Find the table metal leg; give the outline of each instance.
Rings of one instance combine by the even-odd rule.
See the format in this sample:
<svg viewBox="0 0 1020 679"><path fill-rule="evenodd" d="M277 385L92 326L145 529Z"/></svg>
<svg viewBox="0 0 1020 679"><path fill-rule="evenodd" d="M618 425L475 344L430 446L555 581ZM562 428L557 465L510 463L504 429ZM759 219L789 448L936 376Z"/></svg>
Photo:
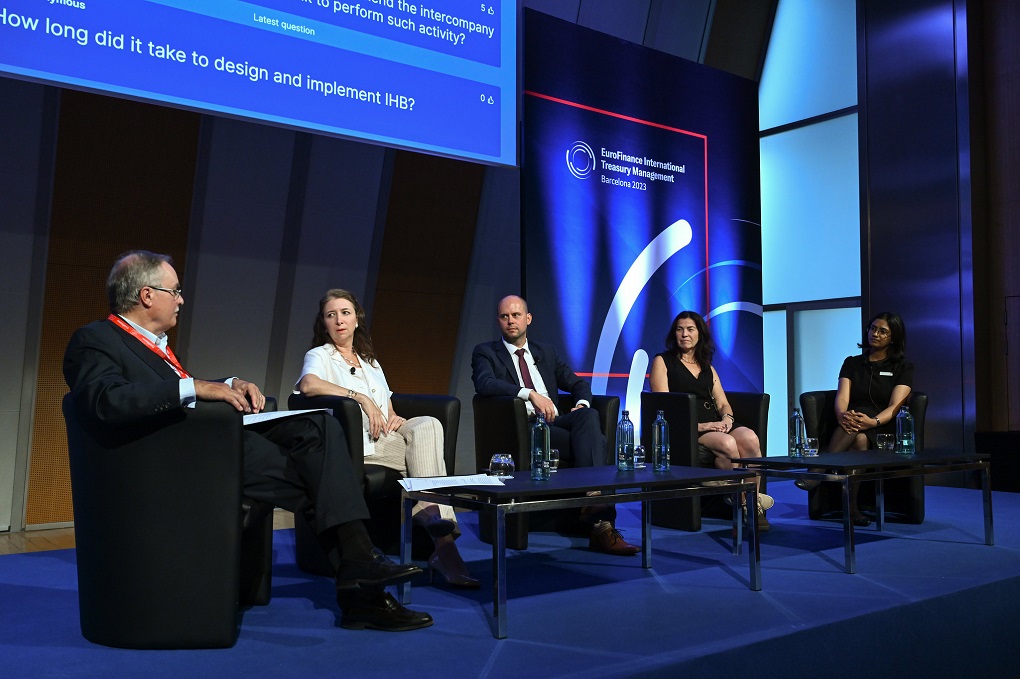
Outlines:
<svg viewBox="0 0 1020 679"><path fill-rule="evenodd" d="M410 563L412 556L412 531L413 525L411 519L412 509L416 501L409 498L403 495L403 510L401 514L401 528L400 559L401 563ZM411 603L411 585L409 580L398 584L398 600L403 604L407 604Z"/></svg>
<svg viewBox="0 0 1020 679"><path fill-rule="evenodd" d="M647 569L651 567L651 514L652 510L650 501L646 500L641 502L641 506L642 540L641 544L642 550L642 567Z"/></svg>
<svg viewBox="0 0 1020 679"><path fill-rule="evenodd" d="M876 509L877 513L876 520L876 526L878 531L884 531L885 516L884 509L885 503L884 482L881 478L876 481Z"/></svg>
<svg viewBox="0 0 1020 679"><path fill-rule="evenodd" d="M731 504L733 511L732 517L733 525L733 534L732 552L735 556L741 553L743 537L743 518L739 492L736 492L731 495Z"/></svg>
<svg viewBox="0 0 1020 679"><path fill-rule="evenodd" d="M845 572L851 574L855 573L855 557L854 528L851 513L850 503L851 495L851 480L849 476L844 476L842 483L842 500L843 508L844 542Z"/></svg>
<svg viewBox="0 0 1020 679"><path fill-rule="evenodd" d="M982 469L981 476L984 514L985 544L990 546L994 545L993 519L992 508L992 497L990 481L990 465L986 464Z"/></svg>
<svg viewBox="0 0 1020 679"><path fill-rule="evenodd" d="M506 512L501 506L497 506L495 511L491 512L493 524L493 610L495 621L495 637L499 639L507 639L507 622L506 573Z"/></svg>
<svg viewBox="0 0 1020 679"><path fill-rule="evenodd" d="M756 520L757 510L757 490L755 486L747 495L748 518L749 586L752 591L760 591L762 587L761 582L759 533ZM734 504L739 516L739 499ZM743 524L739 517L737 520L738 525Z"/></svg>

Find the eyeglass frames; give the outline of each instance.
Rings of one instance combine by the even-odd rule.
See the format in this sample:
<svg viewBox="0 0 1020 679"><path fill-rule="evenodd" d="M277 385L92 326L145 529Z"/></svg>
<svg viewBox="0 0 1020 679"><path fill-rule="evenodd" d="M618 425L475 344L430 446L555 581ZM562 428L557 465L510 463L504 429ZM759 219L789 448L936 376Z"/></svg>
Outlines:
<svg viewBox="0 0 1020 679"><path fill-rule="evenodd" d="M181 296L183 291L180 286L174 289L170 289L157 286L153 286L149 285L144 287L149 287L153 289L165 292L171 294L176 300Z"/></svg>

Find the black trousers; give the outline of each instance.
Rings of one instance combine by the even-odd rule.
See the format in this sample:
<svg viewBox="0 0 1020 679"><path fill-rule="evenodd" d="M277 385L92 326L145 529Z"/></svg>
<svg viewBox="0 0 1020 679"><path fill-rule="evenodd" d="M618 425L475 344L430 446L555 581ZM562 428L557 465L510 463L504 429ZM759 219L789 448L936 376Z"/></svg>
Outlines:
<svg viewBox="0 0 1020 679"><path fill-rule="evenodd" d="M579 408L579 409L559 414L550 426L550 437L551 447L560 449L561 459L573 467L586 467L607 465L606 438L602 432L598 413L590 408Z"/></svg>
<svg viewBox="0 0 1020 679"><path fill-rule="evenodd" d="M369 513L365 503L360 479L356 478L342 427L333 417L323 411L275 419L246 428L244 442L244 495L306 516L318 534L349 521L368 519Z"/></svg>

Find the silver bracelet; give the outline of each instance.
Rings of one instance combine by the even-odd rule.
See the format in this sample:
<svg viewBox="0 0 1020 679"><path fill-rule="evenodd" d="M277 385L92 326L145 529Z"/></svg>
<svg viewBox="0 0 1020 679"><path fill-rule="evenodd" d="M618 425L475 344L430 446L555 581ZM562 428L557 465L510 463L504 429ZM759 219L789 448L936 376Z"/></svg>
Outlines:
<svg viewBox="0 0 1020 679"><path fill-rule="evenodd" d="M723 417L727 417L731 419L731 421L735 421L735 417L732 414L728 413L723 415L725 416Z"/></svg>

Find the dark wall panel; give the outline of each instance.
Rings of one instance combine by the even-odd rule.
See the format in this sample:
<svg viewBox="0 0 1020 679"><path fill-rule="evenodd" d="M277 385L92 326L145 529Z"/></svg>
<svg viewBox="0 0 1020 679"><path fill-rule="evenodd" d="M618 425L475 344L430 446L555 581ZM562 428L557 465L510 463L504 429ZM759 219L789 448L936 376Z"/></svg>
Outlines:
<svg viewBox="0 0 1020 679"><path fill-rule="evenodd" d="M908 328L907 356L916 364L915 388L930 393L926 438L936 446L973 447L973 324L970 291L972 273L966 254L970 248L969 185L964 166L968 155L966 121L960 117L960 79L956 52L959 36L953 0L907 0L891 3L880 0L861 0L864 69L859 74L861 135L865 209L862 218L862 292L864 316L888 309L902 315Z"/></svg>
<svg viewBox="0 0 1020 679"><path fill-rule="evenodd" d="M975 334L978 380L977 425L981 431L1020 431L1020 191L1020 125L1020 40L1020 3L991 0L969 0L970 33L977 37L970 43L969 60L978 85L971 90L975 113L972 120L975 144L975 168L984 201L975 200L975 261L982 263L975 271Z"/></svg>
<svg viewBox="0 0 1020 679"><path fill-rule="evenodd" d="M374 344L392 390L406 393L449 393L453 361L461 359L455 353L485 169L482 165L399 151L395 160L371 323Z"/></svg>
<svg viewBox="0 0 1020 679"><path fill-rule="evenodd" d="M37 390L28 485L26 523L32 525L70 521L72 517L64 430L59 401L67 390L61 371L62 356L70 334L80 326L110 313L103 292L107 274L114 259L125 250L141 248L172 254L179 270L183 271L195 168L199 120L198 114L67 90L62 92L54 183Z"/></svg>

